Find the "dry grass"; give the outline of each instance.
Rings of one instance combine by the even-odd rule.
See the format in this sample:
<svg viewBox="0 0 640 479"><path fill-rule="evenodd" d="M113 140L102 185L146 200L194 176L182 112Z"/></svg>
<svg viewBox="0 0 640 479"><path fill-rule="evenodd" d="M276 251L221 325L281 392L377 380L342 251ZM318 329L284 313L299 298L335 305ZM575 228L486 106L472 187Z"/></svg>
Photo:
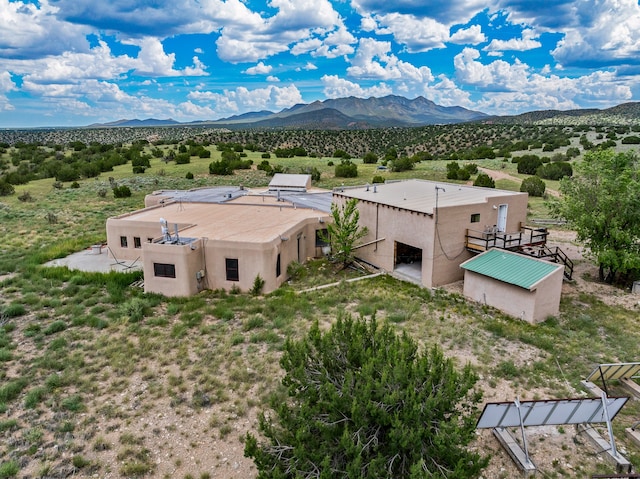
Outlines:
<svg viewBox="0 0 640 479"><path fill-rule="evenodd" d="M44 261L85 247L103 238L106 218L140 206L144 195L154 189L183 187L187 181L167 175L156 176L151 172L129 181L135 193L131 199L118 200L96 194L107 181L103 178L82 182L79 189L54 189L40 183L26 186L37 200L29 205L4 197L0 206L2 217L0 274L14 272L0 282L0 309L12 312L0 329L0 438L0 467L10 472L17 467L19 477L250 477L256 472L243 454L242 436L255 428L256 418L271 394L280 394L278 361L285 338L302 336L315 320L328 326L340 311L387 319L426 346L436 343L462 363L471 362L478 371L487 401L575 396L580 394L579 382L598 362L637 361L638 309L607 305L575 283L563 298L561 315L538 326L526 325L447 291L430 291L386 277L352 283L341 282L337 287L298 295L297 290L338 279L331 265L313 261L298 280L266 296L209 292L187 299L170 299L145 294L130 285L136 276L92 274L39 266ZM604 468L588 447L573 446L574 433L551 434L531 447L547 477L585 477ZM495 454L486 477L513 477L516 468L483 432L475 445ZM639 407L632 403L616 419L616 434L634 460L639 452L625 441L620 429L636 420ZM227 181L263 182L262 172L246 172ZM45 219L48 212L56 214L59 223L51 224ZM542 442L560 449L547 451Z"/></svg>

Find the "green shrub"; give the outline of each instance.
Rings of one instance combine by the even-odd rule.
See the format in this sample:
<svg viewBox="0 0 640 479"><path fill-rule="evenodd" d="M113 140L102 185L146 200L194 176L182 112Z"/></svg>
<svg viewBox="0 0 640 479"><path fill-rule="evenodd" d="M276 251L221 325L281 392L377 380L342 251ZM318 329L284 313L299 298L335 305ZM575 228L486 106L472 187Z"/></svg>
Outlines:
<svg viewBox="0 0 640 479"><path fill-rule="evenodd" d="M377 175L373 177L372 182L374 184L381 184L385 183L385 178L379 175Z"/></svg>
<svg viewBox="0 0 640 479"><path fill-rule="evenodd" d="M27 385L27 380L22 378L19 379L11 380L4 383L0 388L0 403L5 403L10 402L17 398L18 396Z"/></svg>
<svg viewBox="0 0 640 479"><path fill-rule="evenodd" d="M25 399L25 408L29 409L33 409L39 404L40 404L46 395L46 389L42 387L39 387L32 389L26 394Z"/></svg>
<svg viewBox="0 0 640 479"><path fill-rule="evenodd" d="M335 177L346 178L354 178L358 176L357 165L349 160L341 160L341 163L335 166Z"/></svg>
<svg viewBox="0 0 640 479"><path fill-rule="evenodd" d="M9 431L14 431L18 429L18 424L16 419L6 419L8 420L4 420L0 421L0 432Z"/></svg>
<svg viewBox="0 0 640 479"><path fill-rule="evenodd" d="M640 137L634 135L630 135L622 139L621 142L623 144L640 144Z"/></svg>
<svg viewBox="0 0 640 479"><path fill-rule="evenodd" d="M43 332L46 335L50 335L55 334L62 331L66 329L66 327L67 327L65 322L61 320L57 320L50 324Z"/></svg>
<svg viewBox="0 0 640 479"><path fill-rule="evenodd" d="M484 173L479 173L475 180L473 184L475 186L493 188L495 188L495 181L488 175Z"/></svg>
<svg viewBox="0 0 640 479"><path fill-rule="evenodd" d="M25 314L26 312L24 305L19 303L11 303L0 311L0 315L10 318L21 316Z"/></svg>
<svg viewBox="0 0 640 479"><path fill-rule="evenodd" d="M567 162L563 161L558 162L550 163L540 166L536 171L536 175L542 178L557 181L564 177L571 177L573 174L573 170L571 164Z"/></svg>
<svg viewBox="0 0 640 479"><path fill-rule="evenodd" d="M209 173L212 175L232 175L234 171L229 161L219 160L221 161L215 161L209 164Z"/></svg>
<svg viewBox="0 0 640 479"><path fill-rule="evenodd" d="M411 170L415 167L413 160L408 157L404 156L391 161L391 171L396 172L402 172Z"/></svg>
<svg viewBox="0 0 640 479"><path fill-rule="evenodd" d="M17 461L10 461L8 462L3 462L0 466L0 479L4 479L14 477L18 474L19 470L20 470Z"/></svg>
<svg viewBox="0 0 640 479"><path fill-rule="evenodd" d="M129 197L133 194L132 193L129 187L125 185L120 185L122 186L115 186L112 190L115 198L124 198Z"/></svg>
<svg viewBox="0 0 640 479"><path fill-rule="evenodd" d="M68 397L62 400L61 404L62 408L68 411L74 412L78 412L84 410L85 408L84 404L83 404L81 396L76 394Z"/></svg>
<svg viewBox="0 0 640 479"><path fill-rule="evenodd" d="M528 193L530 196L539 197L543 197L546 189L546 185L544 181L540 177L536 176L532 176L527 178L523 180L520 187L520 191Z"/></svg>
<svg viewBox="0 0 640 479"><path fill-rule="evenodd" d="M91 463L92 462L80 455L77 455L72 458L72 462L73 466L77 469L81 469L91 464Z"/></svg>
<svg viewBox="0 0 640 479"><path fill-rule="evenodd" d="M289 278L293 280L297 280L302 278L306 275L306 270L305 266L301 263L296 261L292 261L287 267L287 274Z"/></svg>
<svg viewBox="0 0 640 479"><path fill-rule="evenodd" d="M15 194L15 187L3 179L0 179L0 196L9 196Z"/></svg>
<svg viewBox="0 0 640 479"><path fill-rule="evenodd" d="M462 168L458 170L456 179L462 181L466 181L470 179L471 175L471 174L466 168Z"/></svg>
<svg viewBox="0 0 640 479"><path fill-rule="evenodd" d="M128 317L130 322L138 322L142 320L146 314L148 307L147 302L140 298L132 298L123 304L121 308L122 315Z"/></svg>
<svg viewBox="0 0 640 479"><path fill-rule="evenodd" d="M457 179L460 168L459 163L454 161L452 162L447 163L446 167L447 171L447 176L446 174L447 179Z"/></svg>
<svg viewBox="0 0 640 479"><path fill-rule="evenodd" d="M528 174L532 175L536 173L536 171L543 163L542 159L541 159L536 155L525 155L517 159L517 169L518 173L523 174Z"/></svg>
<svg viewBox="0 0 640 479"><path fill-rule="evenodd" d="M253 296L257 296L261 294L265 284L265 280L258 274L255 278L251 289L250 292Z"/></svg>
<svg viewBox="0 0 640 479"><path fill-rule="evenodd" d="M473 163L469 163L464 166L463 169L467 171L472 175L477 174L478 172L478 168L477 164Z"/></svg>
<svg viewBox="0 0 640 479"><path fill-rule="evenodd" d="M371 152L367 152L363 157L363 163L366 164L376 164L378 161L378 157L375 153Z"/></svg>

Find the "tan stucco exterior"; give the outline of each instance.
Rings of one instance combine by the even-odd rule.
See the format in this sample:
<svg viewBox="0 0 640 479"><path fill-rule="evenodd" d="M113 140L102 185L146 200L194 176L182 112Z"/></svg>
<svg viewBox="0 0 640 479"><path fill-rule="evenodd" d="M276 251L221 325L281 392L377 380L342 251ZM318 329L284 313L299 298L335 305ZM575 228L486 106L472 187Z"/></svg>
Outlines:
<svg viewBox="0 0 640 479"><path fill-rule="evenodd" d="M386 271L393 272L399 261L398 248L407 245L421 250L421 282L424 287L435 287L461 280L464 273L458 266L473 255L465 249L467 229L483 230L498 224L498 213L506 211L504 232L516 232L525 221L528 195L523 193L420 180L409 180L355 188L341 188L334 191L334 202L342 204L351 198L357 198L361 225L368 227L369 233L361 242L371 244L357 250L358 257Z"/></svg>
<svg viewBox="0 0 640 479"><path fill-rule="evenodd" d="M496 308L507 314L531 323L536 323L546 320L549 316L558 316L563 277L563 266L559 264L555 271L543 279L531 289L527 289L482 275L472 271L465 270L463 292L464 296L470 299Z"/></svg>
<svg viewBox="0 0 640 479"><path fill-rule="evenodd" d="M269 292L279 287L286 279L287 266L293 261L303 262L322 253L316 246L316 230L324 230L331 215L317 210L297 207L268 199L262 202L249 201L237 203L181 203L157 204L135 212L108 219L106 227L110 255L117 261L143 261L145 292L154 292L169 296L189 296L205 289L231 289L235 287L243 291L251 290L258 274L265 281L263 292ZM237 263L237 278L229 279L227 260ZM160 221L165 219L170 241L163 235Z"/></svg>

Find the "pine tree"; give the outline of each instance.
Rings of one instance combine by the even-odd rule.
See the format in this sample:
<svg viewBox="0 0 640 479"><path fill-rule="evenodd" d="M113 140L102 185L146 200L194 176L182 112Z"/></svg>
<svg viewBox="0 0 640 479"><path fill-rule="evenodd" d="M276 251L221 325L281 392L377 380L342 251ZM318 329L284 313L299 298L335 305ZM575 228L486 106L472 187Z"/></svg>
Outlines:
<svg viewBox="0 0 640 479"><path fill-rule="evenodd" d="M489 460L465 447L474 437L475 423L473 416L482 395L473 389L477 378L468 365L459 373L436 345L423 354L407 333L397 334L389 323L380 324L375 320L355 319L340 316L330 330L323 333L316 322L305 338L299 341L287 341L281 364L286 373L282 381L288 392L288 400L273 399L271 415L261 414L258 428L265 441L261 442L250 433L245 438L245 455L252 458L259 471L258 479L277 478L446 478L453 479L477 477Z"/></svg>

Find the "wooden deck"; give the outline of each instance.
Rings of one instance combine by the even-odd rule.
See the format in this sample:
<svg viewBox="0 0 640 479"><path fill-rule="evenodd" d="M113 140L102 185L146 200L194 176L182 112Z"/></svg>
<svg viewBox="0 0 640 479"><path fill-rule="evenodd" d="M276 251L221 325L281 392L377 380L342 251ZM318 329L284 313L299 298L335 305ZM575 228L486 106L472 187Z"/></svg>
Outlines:
<svg viewBox="0 0 640 479"><path fill-rule="evenodd" d="M503 249L558 263L562 263L565 267L564 275L567 279L571 279L574 265L570 258L558 247L554 249L550 248L546 245L548 234L547 228L533 228L525 226L521 224L519 231L510 233L504 232L493 231L489 229L482 231L466 229L466 249L474 253L481 253L490 249L495 248Z"/></svg>

